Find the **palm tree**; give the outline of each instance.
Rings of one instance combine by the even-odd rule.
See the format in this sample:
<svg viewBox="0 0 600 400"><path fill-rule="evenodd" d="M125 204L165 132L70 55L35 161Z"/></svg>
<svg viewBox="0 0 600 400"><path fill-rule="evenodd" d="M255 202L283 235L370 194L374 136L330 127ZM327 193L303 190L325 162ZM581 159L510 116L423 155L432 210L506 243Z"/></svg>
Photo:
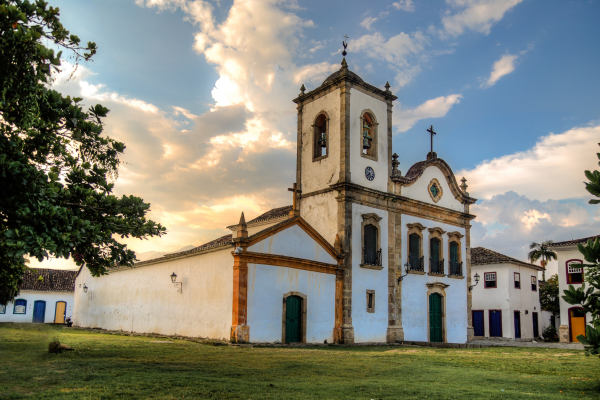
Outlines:
<svg viewBox="0 0 600 400"><path fill-rule="evenodd" d="M541 259L540 265L544 268L543 273L543 281L545 281L545 268L549 260L557 260L557 254L553 250L549 249L549 245L554 242L551 240L547 240L540 243L532 242L530 246L531 252L528 253L528 259L533 263Z"/></svg>

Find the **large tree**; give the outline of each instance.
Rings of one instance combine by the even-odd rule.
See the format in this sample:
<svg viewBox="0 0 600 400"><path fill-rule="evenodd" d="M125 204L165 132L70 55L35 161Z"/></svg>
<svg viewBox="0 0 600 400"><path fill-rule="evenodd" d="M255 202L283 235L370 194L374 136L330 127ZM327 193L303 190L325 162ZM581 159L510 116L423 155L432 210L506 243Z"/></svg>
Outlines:
<svg viewBox="0 0 600 400"><path fill-rule="evenodd" d="M136 255L116 239L129 237L144 238L165 234L165 228L145 217L150 205L138 197L130 196L115 197L112 193L119 166L119 157L126 145L103 134L103 119L110 110L98 104L84 112L80 98L65 97L48 86L53 74L59 71L61 52L55 55L51 46L66 50L76 63L89 60L97 51L95 43L80 44L80 39L65 29L59 20L59 9L51 7L44 1L0 0L0 304L6 304L16 295L25 267L26 256L34 257L41 261L50 257L73 257L77 264L87 266L95 277L104 274L114 265L132 266Z"/></svg>
<svg viewBox="0 0 600 400"><path fill-rule="evenodd" d="M528 259L533 263L534 263L541 259L540 265L545 269L541 272L543 273L542 280L545 281L545 272L548 261L557 259L557 254L548 247L554 242L551 240L547 240L540 243L533 242L529 245L531 250L528 254Z"/></svg>

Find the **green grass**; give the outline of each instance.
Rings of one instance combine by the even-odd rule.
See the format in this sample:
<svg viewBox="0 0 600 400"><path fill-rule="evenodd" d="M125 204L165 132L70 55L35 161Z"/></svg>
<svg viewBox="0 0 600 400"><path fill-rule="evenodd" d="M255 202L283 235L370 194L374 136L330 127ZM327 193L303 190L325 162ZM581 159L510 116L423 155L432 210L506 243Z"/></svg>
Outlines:
<svg viewBox="0 0 600 400"><path fill-rule="evenodd" d="M411 347L386 347L256 348L216 346L174 339L172 344L150 343L155 339L94 333L44 325L0 324L0 399L25 398L184 398L355 398L368 399L401 398L461 399L532 398L599 398L600 359L584 356L583 351L555 349L523 348L445 349ZM73 347L74 351L55 354L47 353L48 343L55 338Z"/></svg>

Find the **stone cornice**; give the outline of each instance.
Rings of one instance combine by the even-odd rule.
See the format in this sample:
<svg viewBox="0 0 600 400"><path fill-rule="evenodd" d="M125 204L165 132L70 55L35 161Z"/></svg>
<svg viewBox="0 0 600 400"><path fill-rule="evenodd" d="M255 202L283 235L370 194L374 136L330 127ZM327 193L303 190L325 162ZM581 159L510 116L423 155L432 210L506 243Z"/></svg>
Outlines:
<svg viewBox="0 0 600 400"><path fill-rule="evenodd" d="M336 274L342 269L338 265L291 257L280 255L269 254L246 251L244 251L237 254L232 252L235 261L240 263L255 264L269 265L285 267L330 274Z"/></svg>

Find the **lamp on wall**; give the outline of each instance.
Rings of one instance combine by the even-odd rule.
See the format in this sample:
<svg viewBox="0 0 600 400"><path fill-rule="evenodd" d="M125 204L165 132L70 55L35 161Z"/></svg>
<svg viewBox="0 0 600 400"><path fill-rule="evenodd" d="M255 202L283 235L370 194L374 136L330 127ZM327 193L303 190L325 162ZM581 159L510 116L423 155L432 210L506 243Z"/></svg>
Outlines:
<svg viewBox="0 0 600 400"><path fill-rule="evenodd" d="M88 289L88 288L85 284L85 282L83 288L84 293L87 293Z"/></svg>
<svg viewBox="0 0 600 400"><path fill-rule="evenodd" d="M401 281L402 281L404 277L408 275L408 272L406 272L410 269L410 265L407 260L407 263L404 264L405 272L403 276L398 277L398 279L397 281L399 285Z"/></svg>
<svg viewBox="0 0 600 400"><path fill-rule="evenodd" d="M474 277L475 285L473 285L469 286L469 291L470 291L476 286L477 286L478 283L480 279L480 277L477 272Z"/></svg>
<svg viewBox="0 0 600 400"><path fill-rule="evenodd" d="M171 277L171 280L174 285L178 290L177 291L178 293L182 293L182 282L176 282L177 276L174 272L170 277Z"/></svg>

